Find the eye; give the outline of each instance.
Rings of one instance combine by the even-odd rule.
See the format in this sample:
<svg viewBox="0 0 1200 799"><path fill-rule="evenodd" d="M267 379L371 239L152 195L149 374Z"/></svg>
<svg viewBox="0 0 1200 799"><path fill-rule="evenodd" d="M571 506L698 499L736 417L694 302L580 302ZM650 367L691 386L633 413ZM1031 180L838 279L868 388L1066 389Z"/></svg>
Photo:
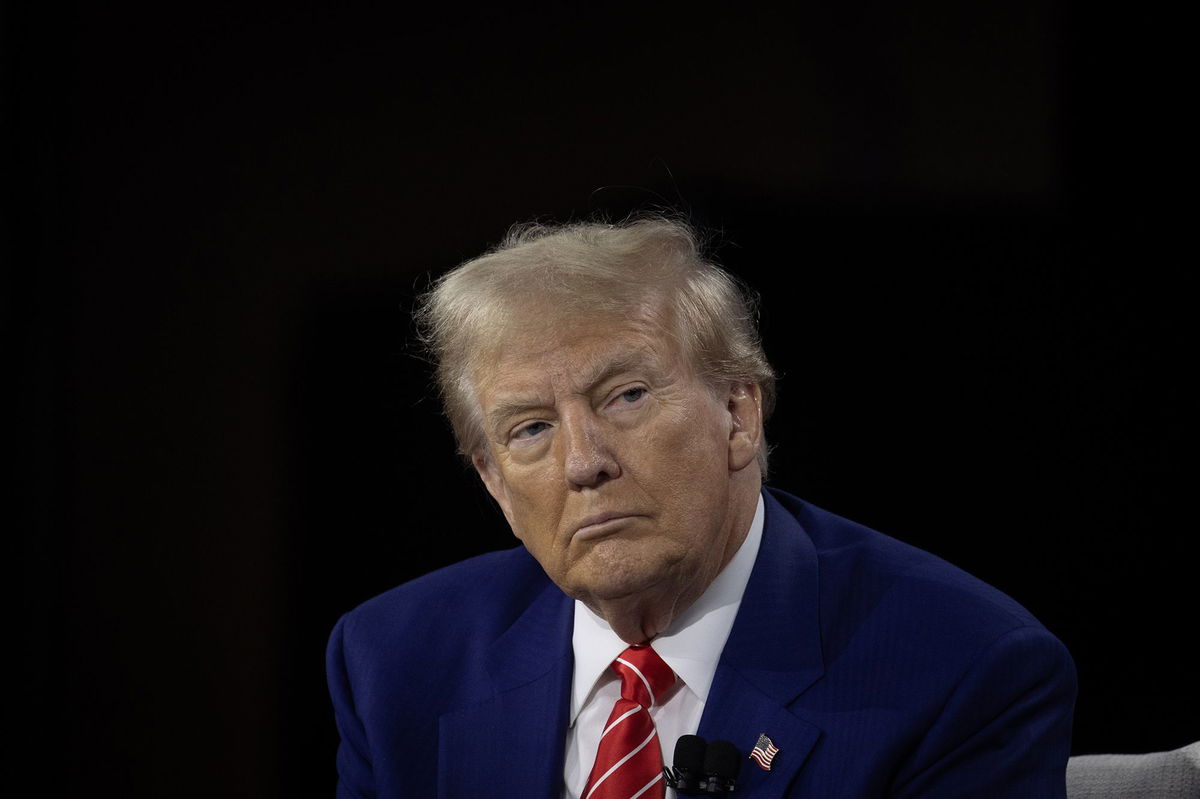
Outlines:
<svg viewBox="0 0 1200 799"><path fill-rule="evenodd" d="M635 403L644 397L646 393L646 389L639 387L631 388L623 392L619 396L620 400L626 403L631 404Z"/></svg>
<svg viewBox="0 0 1200 799"><path fill-rule="evenodd" d="M640 386L634 386L617 392L608 403L610 411L619 412L640 409L646 402L649 396L649 392L647 388Z"/></svg>
<svg viewBox="0 0 1200 799"><path fill-rule="evenodd" d="M542 421L535 421L520 426L514 429L511 435L512 438L517 440L534 438L549 428L550 423Z"/></svg>

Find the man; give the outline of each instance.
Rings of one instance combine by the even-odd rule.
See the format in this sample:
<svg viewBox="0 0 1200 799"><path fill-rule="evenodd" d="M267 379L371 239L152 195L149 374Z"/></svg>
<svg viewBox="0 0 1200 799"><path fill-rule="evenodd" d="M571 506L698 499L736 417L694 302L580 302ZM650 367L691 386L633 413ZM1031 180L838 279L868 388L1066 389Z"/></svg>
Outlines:
<svg viewBox="0 0 1200 799"><path fill-rule="evenodd" d="M517 229L498 249L460 266L438 282L419 312L456 439L523 546L479 557L408 583L362 605L338 622L327 660L339 731L339 797L658 797L675 795L662 774L681 736L699 734L686 748L723 754L695 767L747 797L1063 797L1075 687L1073 664L1063 646L1014 601L936 558L762 485L767 459L762 424L773 406L774 378L757 339L753 313L730 276L702 259L688 227L656 218L619 225L581 224Z"/></svg>

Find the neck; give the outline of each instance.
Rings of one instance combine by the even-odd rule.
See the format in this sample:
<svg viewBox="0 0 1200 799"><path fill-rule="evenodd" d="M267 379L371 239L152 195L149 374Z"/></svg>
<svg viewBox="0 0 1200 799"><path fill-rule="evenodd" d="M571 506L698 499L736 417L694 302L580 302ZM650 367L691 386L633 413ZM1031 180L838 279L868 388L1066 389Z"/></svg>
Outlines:
<svg viewBox="0 0 1200 799"><path fill-rule="evenodd" d="M702 560L697 569L693 562L690 573L673 575L667 574L654 587L628 596L612 598L580 597L581 601L607 622L617 636L629 644L646 644L661 634L704 593L737 552L747 536L756 510L761 482L756 482L749 491L744 491L732 505L725 543L718 557Z"/></svg>

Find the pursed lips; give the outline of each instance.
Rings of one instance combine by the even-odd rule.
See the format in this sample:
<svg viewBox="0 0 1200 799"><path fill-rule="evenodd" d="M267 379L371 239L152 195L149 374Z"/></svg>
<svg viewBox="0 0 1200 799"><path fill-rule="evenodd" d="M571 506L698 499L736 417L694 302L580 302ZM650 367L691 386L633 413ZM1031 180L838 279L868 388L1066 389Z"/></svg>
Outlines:
<svg viewBox="0 0 1200 799"><path fill-rule="evenodd" d="M584 539L602 536L610 533L620 526L620 521L641 516L642 514L621 512L606 512L596 514L586 517L576 529L572 537L576 539Z"/></svg>

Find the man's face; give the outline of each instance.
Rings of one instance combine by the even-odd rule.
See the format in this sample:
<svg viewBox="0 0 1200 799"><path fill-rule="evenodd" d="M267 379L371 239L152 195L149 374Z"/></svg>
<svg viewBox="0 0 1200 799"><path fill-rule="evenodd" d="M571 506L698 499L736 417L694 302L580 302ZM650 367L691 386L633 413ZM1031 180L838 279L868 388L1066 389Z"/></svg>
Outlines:
<svg viewBox="0 0 1200 799"><path fill-rule="evenodd" d="M732 512L733 475L748 467L755 472L752 490L757 493L758 392L753 386L734 386L717 393L698 378L673 339L647 314L531 323L552 316L551 309L533 307L528 315L531 324L502 338L495 357L474 378L490 452L475 455L475 465L516 535L566 594L595 606L644 594L656 602L694 601L741 544L744 521ZM747 415L755 430L746 435Z"/></svg>

